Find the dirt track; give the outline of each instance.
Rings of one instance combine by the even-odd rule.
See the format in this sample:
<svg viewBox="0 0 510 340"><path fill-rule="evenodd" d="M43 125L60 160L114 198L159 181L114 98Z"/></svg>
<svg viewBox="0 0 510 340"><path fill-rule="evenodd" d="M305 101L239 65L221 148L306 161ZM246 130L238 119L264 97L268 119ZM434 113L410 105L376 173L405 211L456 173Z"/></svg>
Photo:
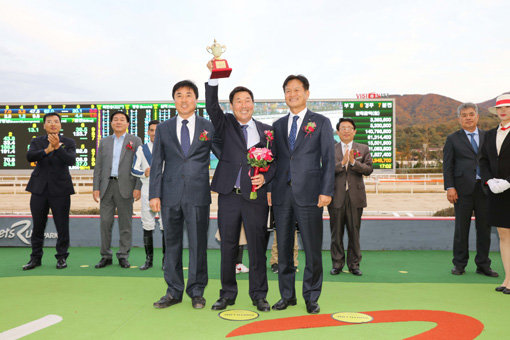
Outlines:
<svg viewBox="0 0 510 340"><path fill-rule="evenodd" d="M408 211L420 212L427 211L435 211L446 208L451 206L447 200L445 193L396 193L374 194L367 194L368 206L365 210L367 212L377 212ZM3 202L0 206L0 213L8 214L30 212L29 206L30 194L20 193L16 194L1 194L0 198ZM77 194L72 196L71 201L71 210L80 210L98 208L99 204L94 202L91 193L87 194ZM217 210L217 195L213 193L213 202L211 206L211 212L215 214ZM135 202L134 211L139 213L140 209L140 202Z"/></svg>

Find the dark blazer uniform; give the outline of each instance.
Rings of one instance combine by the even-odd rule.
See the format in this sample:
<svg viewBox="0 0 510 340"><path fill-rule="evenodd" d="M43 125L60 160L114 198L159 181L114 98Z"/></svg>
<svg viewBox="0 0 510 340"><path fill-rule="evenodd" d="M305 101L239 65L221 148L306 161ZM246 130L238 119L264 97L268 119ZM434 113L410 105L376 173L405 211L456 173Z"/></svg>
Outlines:
<svg viewBox="0 0 510 340"><path fill-rule="evenodd" d="M210 151L213 146L214 127L208 120L196 115L194 135L187 155L185 156L177 135L177 116L157 125L154 143L149 188L149 199L160 198L161 202L161 213L166 247L164 277L168 286L167 291L174 299L181 300L184 289L184 284L182 258L182 246L184 222L187 228L189 243L189 265L186 292L190 297L202 297L208 281L207 258L207 236L211 198L209 179ZM200 140L200 134L207 131L207 140Z"/></svg>
<svg viewBox="0 0 510 340"><path fill-rule="evenodd" d="M475 212L476 222L476 246L477 254L475 258L475 262L478 268L490 269L491 261L489 257L490 239L490 229L487 218L487 197L482 188L481 181L476 179L476 173L480 154L485 142L486 132L479 129L479 140L478 153L476 153L465 131L461 129L449 135L446 140L443 151L443 165L444 189L455 188L458 194L458 201L454 204L455 212L455 226L453 250L453 263L456 268L464 269L468 262L469 256L468 244L472 213Z"/></svg>
<svg viewBox="0 0 510 340"><path fill-rule="evenodd" d="M482 183L486 183L490 179L495 178L504 179L510 182L510 134L508 134L504 140L499 153L497 153L496 140L496 136L498 128L494 128L486 133L485 142L482 149L480 163ZM488 210L489 214L488 221L490 226L503 227L510 228L510 189L498 194L494 194L487 188L489 192L488 197L489 206Z"/></svg>
<svg viewBox="0 0 510 340"><path fill-rule="evenodd" d="M235 270L236 258L241 227L241 221L244 226L247 238L249 258L249 294L253 301L266 297L268 288L266 269L266 257L267 241L266 237L268 210L266 185L257 190L257 200L250 199L251 183L249 172L251 168L247 161L247 144L240 125L233 114L224 114L218 103L218 86L209 86L206 82L206 108L211 120L215 127L216 133L223 143L221 154L211 185L212 190L219 193L218 204L218 223L221 240L221 279L222 287L219 297L234 300L237 295L237 286ZM273 128L255 120L259 142L253 147L266 147L266 139L264 132ZM263 173L266 184L272 180L276 170L276 162L271 162L268 172ZM241 167L240 188L240 193L233 191Z"/></svg>
<svg viewBox="0 0 510 340"><path fill-rule="evenodd" d="M354 166L349 161L345 167L342 164L344 154L341 141L335 147L335 156L336 160L335 173L335 191L332 202L328 207L330 217L331 239L331 250L332 264L333 268L342 269L345 263L345 258L343 242L344 228L347 227L348 239L347 262L349 270L359 269L359 265L361 258L360 240L359 236L362 212L367 205L365 186L363 180L363 175L368 176L373 172L372 161L368 146L353 142L351 148L359 153L355 158Z"/></svg>
<svg viewBox="0 0 510 340"><path fill-rule="evenodd" d="M69 166L75 165L76 149L74 140L63 136L59 137L62 144L58 149L47 154L44 150L49 146L48 136L40 136L32 139L27 155L27 161L36 163L25 191L31 192L30 207L34 225L31 238L32 250L31 259L40 260L43 254L44 231L47 223L49 209L51 209L58 236L56 247L57 253L55 257L59 259L68 257L69 239L69 223L70 195L75 194L69 170Z"/></svg>
<svg viewBox="0 0 510 340"><path fill-rule="evenodd" d="M288 133L288 114L279 119L273 124L275 136L276 159L278 166L278 170L271 184L272 198L278 244L279 286L281 298L287 300L295 299L295 269L293 265L293 249L295 225L297 220L307 260L303 278L303 295L305 302L317 302L321 292L323 274L321 250L322 246L323 228L322 217L323 209L317 207L319 194L333 196L334 185L335 165L333 130L329 119L321 115L308 110L305 115L297 134L293 151L289 150ZM316 123L315 132L306 135L304 128L309 123Z"/></svg>

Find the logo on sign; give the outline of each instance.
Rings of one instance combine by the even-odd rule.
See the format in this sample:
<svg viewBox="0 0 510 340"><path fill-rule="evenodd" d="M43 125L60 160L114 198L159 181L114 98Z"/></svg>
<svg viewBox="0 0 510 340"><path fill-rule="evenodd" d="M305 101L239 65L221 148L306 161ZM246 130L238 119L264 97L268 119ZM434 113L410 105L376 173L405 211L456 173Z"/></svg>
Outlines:
<svg viewBox="0 0 510 340"><path fill-rule="evenodd" d="M17 238L23 243L27 245L31 245L29 239L31 238L32 232L30 228L32 223L31 220L21 220L14 223L10 226L6 228L0 229L0 239L4 238L5 239L13 239ZM58 234L54 232L44 233L44 239L56 239L58 236Z"/></svg>

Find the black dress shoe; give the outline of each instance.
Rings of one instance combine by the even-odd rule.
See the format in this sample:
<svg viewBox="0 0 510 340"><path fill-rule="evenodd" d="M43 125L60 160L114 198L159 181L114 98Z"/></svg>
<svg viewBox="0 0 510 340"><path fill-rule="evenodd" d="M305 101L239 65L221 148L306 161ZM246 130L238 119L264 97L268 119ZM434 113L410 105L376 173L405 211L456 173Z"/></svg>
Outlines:
<svg viewBox="0 0 510 340"><path fill-rule="evenodd" d="M510 289L509 288L505 288L502 292L504 294L510 294Z"/></svg>
<svg viewBox="0 0 510 340"><path fill-rule="evenodd" d="M253 300L253 305L257 307L257 311L258 310L262 312L266 312L270 311L270 306L266 299L264 298L259 299Z"/></svg>
<svg viewBox="0 0 510 340"><path fill-rule="evenodd" d="M273 310L283 310L287 308L289 306L293 306L297 304L297 300L295 298L288 300L282 298L275 304L272 307Z"/></svg>
<svg viewBox="0 0 510 340"><path fill-rule="evenodd" d="M273 273L278 273L278 264L276 263L271 265L271 269Z"/></svg>
<svg viewBox="0 0 510 340"><path fill-rule="evenodd" d="M120 267L125 268L130 268L130 264L127 259L123 258L118 259Z"/></svg>
<svg viewBox="0 0 510 340"><path fill-rule="evenodd" d="M234 299L229 299L220 297L213 305L211 309L214 310L222 310L226 309L228 305L234 305L235 301Z"/></svg>
<svg viewBox="0 0 510 340"><path fill-rule="evenodd" d="M492 268L477 268L476 271L476 273L485 275L491 277L499 277L499 274L491 269Z"/></svg>
<svg viewBox="0 0 510 340"><path fill-rule="evenodd" d="M451 271L452 274L455 275L461 275L465 273L465 270L457 267L453 267Z"/></svg>
<svg viewBox="0 0 510 340"><path fill-rule="evenodd" d="M500 286L498 287L497 288L496 286L495 291L499 292L503 292L506 288L505 286Z"/></svg>
<svg viewBox="0 0 510 340"><path fill-rule="evenodd" d="M362 273L360 269L353 269L349 271L351 272L351 273L356 276L362 276Z"/></svg>
<svg viewBox="0 0 510 340"><path fill-rule="evenodd" d="M112 259L102 258L101 259L95 266L95 268L103 268L107 266L108 265L112 265Z"/></svg>
<svg viewBox="0 0 510 340"><path fill-rule="evenodd" d="M181 299L177 299L173 298L170 294L168 294L162 297L158 301L153 303L153 305L154 307L159 309L164 308L166 308L181 302L183 300Z"/></svg>
<svg viewBox="0 0 510 340"><path fill-rule="evenodd" d="M332 268L330 272L331 275L337 275L341 273L341 269L337 268Z"/></svg>
<svg viewBox="0 0 510 340"><path fill-rule="evenodd" d="M315 301L310 301L306 303L306 308L308 313L313 314L317 314L320 312L320 308L319 304Z"/></svg>
<svg viewBox="0 0 510 340"><path fill-rule="evenodd" d="M67 268L66 258L65 260L65 258L61 258L57 260L56 269L62 269Z"/></svg>
<svg viewBox="0 0 510 340"><path fill-rule="evenodd" d="M198 309L202 309L205 307L206 301L204 297L200 296L197 296L192 298L192 304L193 308Z"/></svg>
<svg viewBox="0 0 510 340"><path fill-rule="evenodd" d="M23 270L29 270L33 269L38 266L41 266L41 259L30 259L30 260L27 264L22 267Z"/></svg>

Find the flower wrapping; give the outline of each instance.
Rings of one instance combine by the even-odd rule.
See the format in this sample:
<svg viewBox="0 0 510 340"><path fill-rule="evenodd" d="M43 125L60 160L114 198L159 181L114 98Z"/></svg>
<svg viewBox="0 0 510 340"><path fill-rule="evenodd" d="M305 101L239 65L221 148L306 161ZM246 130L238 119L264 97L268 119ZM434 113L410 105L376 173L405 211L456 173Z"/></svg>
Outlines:
<svg viewBox="0 0 510 340"><path fill-rule="evenodd" d="M258 175L261 172L268 172L270 165L269 165L274 159L271 150L267 148L257 148L253 147L249 149L247 156L248 163L253 169L253 175L250 174L250 177ZM257 199L257 195L256 186L252 185L250 196L250 199Z"/></svg>

